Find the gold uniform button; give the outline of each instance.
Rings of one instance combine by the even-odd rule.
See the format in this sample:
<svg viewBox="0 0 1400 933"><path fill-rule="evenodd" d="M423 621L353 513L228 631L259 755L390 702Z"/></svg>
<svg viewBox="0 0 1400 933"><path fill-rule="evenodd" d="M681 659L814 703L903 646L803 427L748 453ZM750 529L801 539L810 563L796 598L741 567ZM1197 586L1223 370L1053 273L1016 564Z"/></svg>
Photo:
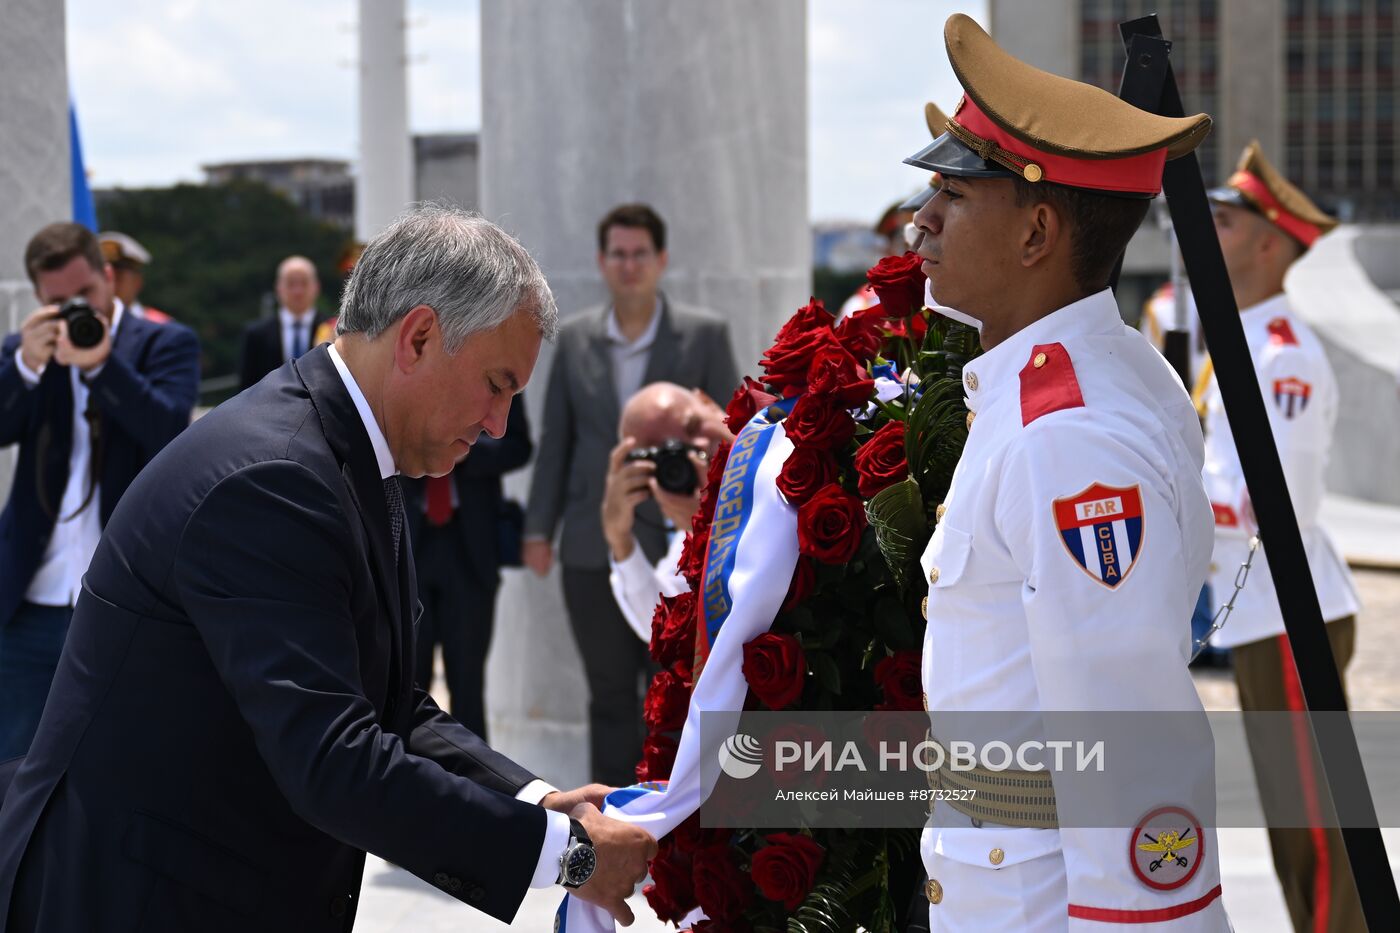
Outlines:
<svg viewBox="0 0 1400 933"><path fill-rule="evenodd" d="M921 612L924 619L927 620L928 617L927 612L928 599L925 595L922 600L921 605ZM925 704L925 708L927 711L927 707Z"/></svg>
<svg viewBox="0 0 1400 933"><path fill-rule="evenodd" d="M1040 166L1034 163L1028 163L1023 169L1023 177L1027 182L1036 183L1040 181L1043 177L1043 171Z"/></svg>
<svg viewBox="0 0 1400 933"><path fill-rule="evenodd" d="M935 584L938 582L940 575L939 569L935 566L930 568L929 575L929 580L931 584Z"/></svg>
<svg viewBox="0 0 1400 933"><path fill-rule="evenodd" d="M1047 363L1047 357L1045 353L1041 352L1036 354L1032 361L1035 368L1041 368Z"/></svg>
<svg viewBox="0 0 1400 933"><path fill-rule="evenodd" d="M935 511L936 520L941 521L945 515L947 510L946 504L939 504Z"/></svg>
<svg viewBox="0 0 1400 933"><path fill-rule="evenodd" d="M1000 848L993 848L989 854L989 860L992 865L1000 865L1004 861L1005 855L1004 850Z"/></svg>
<svg viewBox="0 0 1400 933"><path fill-rule="evenodd" d="M965 374L965 384L969 391L976 391L978 387L978 379L975 373L970 371Z"/></svg>
<svg viewBox="0 0 1400 933"><path fill-rule="evenodd" d="M1269 208L1266 213L1267 219L1272 222L1276 222L1279 216L1278 210L1274 208Z"/></svg>
<svg viewBox="0 0 1400 933"><path fill-rule="evenodd" d="M929 879L925 887L925 891L928 901L932 904L936 905L942 902L943 896L943 889L941 884L935 879Z"/></svg>
<svg viewBox="0 0 1400 933"><path fill-rule="evenodd" d="M968 412L966 419L966 424L968 429L970 430L973 424L975 417L975 413L970 411Z"/></svg>

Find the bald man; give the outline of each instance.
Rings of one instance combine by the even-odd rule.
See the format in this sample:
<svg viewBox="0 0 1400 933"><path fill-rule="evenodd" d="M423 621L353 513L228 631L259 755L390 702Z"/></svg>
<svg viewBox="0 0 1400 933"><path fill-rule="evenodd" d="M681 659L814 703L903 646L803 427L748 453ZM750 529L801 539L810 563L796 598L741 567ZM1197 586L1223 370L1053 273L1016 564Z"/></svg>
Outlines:
<svg viewBox="0 0 1400 933"><path fill-rule="evenodd" d="M611 590L625 619L643 642L650 641L652 613L659 598L687 591L686 581L675 572L683 539L698 504L708 461L723 441L733 440L722 409L701 390L685 388L672 383L660 382L645 386L625 404L619 424L620 442L611 452L601 508L602 526L608 546ZM679 441L688 446L697 477L696 489L690 496L661 489L655 476L656 464L652 459L629 459L628 455L636 450L660 447L670 441ZM654 497L668 524L669 548L655 567L648 562L633 533L636 506Z"/></svg>
<svg viewBox="0 0 1400 933"><path fill-rule="evenodd" d="M279 305L276 315L250 324L245 330L240 361L240 391L258 382L265 376L285 363L298 358L311 348L317 328L325 318L317 312L316 302L321 290L314 264L304 256L293 255L283 260L278 266L275 281L275 290Z"/></svg>

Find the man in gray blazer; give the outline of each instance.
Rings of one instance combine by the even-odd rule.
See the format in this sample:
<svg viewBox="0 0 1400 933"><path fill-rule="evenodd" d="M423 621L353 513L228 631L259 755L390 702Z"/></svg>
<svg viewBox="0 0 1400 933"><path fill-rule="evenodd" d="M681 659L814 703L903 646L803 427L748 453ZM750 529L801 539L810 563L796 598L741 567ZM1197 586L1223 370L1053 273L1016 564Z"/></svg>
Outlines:
<svg viewBox="0 0 1400 933"><path fill-rule="evenodd" d="M616 445L621 405L644 385L662 380L701 389L724 405L739 382L726 322L711 312L669 301L658 287L667 262L664 221L646 204L614 207L598 224L599 268L611 294L611 303L577 313L562 325L547 388L542 430L527 511L523 560L541 577L548 573L554 561L553 539L558 529L564 600L588 680L591 766L594 779L619 787L633 782L643 736L640 679L648 664L647 653L618 610L610 589L608 552L601 526L600 509L610 450ZM639 505L636 536L649 561L655 562L666 552L666 527L654 501Z"/></svg>

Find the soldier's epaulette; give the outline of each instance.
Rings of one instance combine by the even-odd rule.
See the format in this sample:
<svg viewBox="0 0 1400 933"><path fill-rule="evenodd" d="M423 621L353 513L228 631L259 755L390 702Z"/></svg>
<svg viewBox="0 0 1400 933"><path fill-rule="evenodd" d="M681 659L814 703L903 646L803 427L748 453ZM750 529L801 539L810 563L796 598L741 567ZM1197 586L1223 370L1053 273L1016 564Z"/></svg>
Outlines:
<svg viewBox="0 0 1400 933"><path fill-rule="evenodd" d="M1085 406L1071 359L1061 343L1035 345L1027 365L1020 371L1022 420L1024 427L1044 415L1057 411Z"/></svg>
<svg viewBox="0 0 1400 933"><path fill-rule="evenodd" d="M1267 326L1270 343L1283 346L1298 345L1298 342L1287 319L1281 317L1270 320Z"/></svg>

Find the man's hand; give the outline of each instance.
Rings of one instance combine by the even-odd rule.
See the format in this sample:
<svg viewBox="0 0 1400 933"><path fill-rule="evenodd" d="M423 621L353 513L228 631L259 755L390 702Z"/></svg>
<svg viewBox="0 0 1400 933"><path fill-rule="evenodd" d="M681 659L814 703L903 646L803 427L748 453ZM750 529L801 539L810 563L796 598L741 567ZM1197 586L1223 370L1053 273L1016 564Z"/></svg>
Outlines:
<svg viewBox="0 0 1400 933"><path fill-rule="evenodd" d="M635 545L632 532L635 520L635 508L652 494L650 486L656 465L647 460L627 461L627 455L638 446L634 438L626 437L611 451L601 507L601 520L604 534L614 560L621 561L629 557Z"/></svg>
<svg viewBox="0 0 1400 933"><path fill-rule="evenodd" d="M542 539L524 540L522 548L522 559L525 565L538 576L543 577L549 574L553 561L553 551L551 541Z"/></svg>
<svg viewBox="0 0 1400 933"><path fill-rule="evenodd" d="M604 817L591 803L581 803L569 815L580 822L591 839L596 857L596 868L590 880L572 893L584 900L604 908L623 926L630 926L635 918L626 901L646 875L648 863L657 853L657 841L641 827Z"/></svg>
<svg viewBox="0 0 1400 933"><path fill-rule="evenodd" d="M650 482L651 492L665 517L682 533L691 530L693 516L699 507L703 486L708 470L708 463L700 453L693 450L689 452L689 458L696 472L698 481L695 492L689 495L684 495L670 492L660 487L653 476Z"/></svg>
<svg viewBox="0 0 1400 933"><path fill-rule="evenodd" d="M582 803L589 803L601 810L607 795L617 788L595 783L568 791L557 791L547 794L540 802L540 807L567 814Z"/></svg>
<svg viewBox="0 0 1400 933"><path fill-rule="evenodd" d="M106 363L111 353L112 343L110 324L103 319L103 337L97 345L89 348L76 348L69 340L66 321L58 321L59 331L53 355L54 360L61 365L73 366L84 374Z"/></svg>
<svg viewBox="0 0 1400 933"><path fill-rule="evenodd" d="M32 312L21 325L21 337L20 352L22 360L31 372L37 373L45 367L54 355L60 331L60 321L56 318L59 310L58 305L48 305Z"/></svg>

